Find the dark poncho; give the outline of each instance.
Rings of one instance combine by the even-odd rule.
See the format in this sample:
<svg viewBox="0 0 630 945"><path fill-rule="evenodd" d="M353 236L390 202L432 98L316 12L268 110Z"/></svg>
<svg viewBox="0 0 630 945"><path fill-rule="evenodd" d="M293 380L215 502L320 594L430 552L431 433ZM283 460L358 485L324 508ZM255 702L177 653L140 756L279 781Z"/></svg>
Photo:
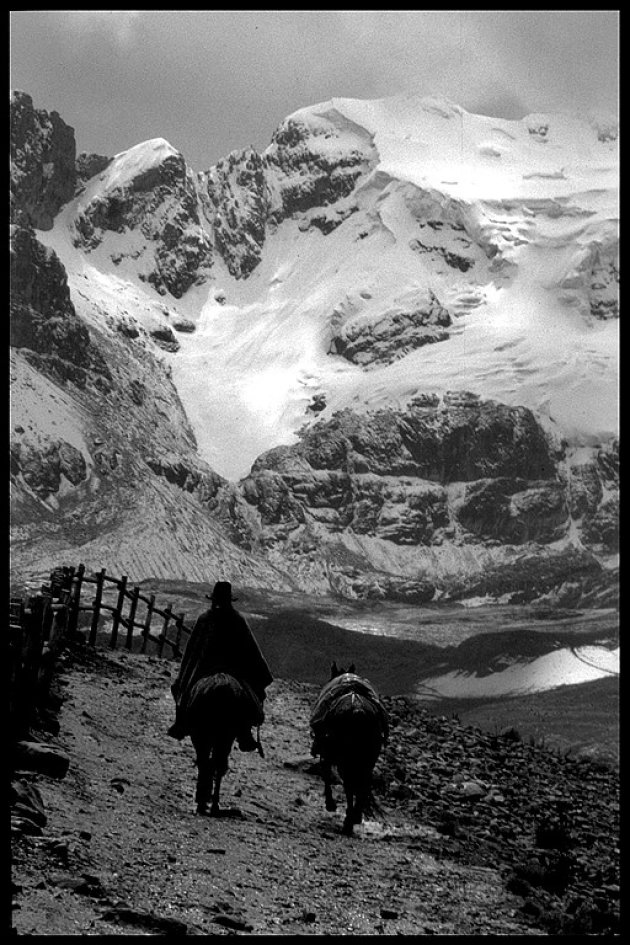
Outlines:
<svg viewBox="0 0 630 945"><path fill-rule="evenodd" d="M179 713L185 706L192 687L199 678L220 672L229 673L249 688L261 705L265 697L265 689L273 681L273 677L247 621L230 605L210 609L198 617L184 651L178 675L171 688Z"/></svg>

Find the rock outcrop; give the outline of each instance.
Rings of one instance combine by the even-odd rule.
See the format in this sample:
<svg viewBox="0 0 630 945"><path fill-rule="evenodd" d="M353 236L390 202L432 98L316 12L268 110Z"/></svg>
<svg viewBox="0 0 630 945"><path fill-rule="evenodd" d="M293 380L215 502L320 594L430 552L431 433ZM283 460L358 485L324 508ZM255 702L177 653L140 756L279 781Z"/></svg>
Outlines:
<svg viewBox="0 0 630 945"><path fill-rule="evenodd" d="M556 375L553 360L531 385L542 351L528 348L526 311L521 333L502 333L497 312L519 271L538 246L549 250L548 317L555 301L576 308L585 325L607 332L618 313L618 247L610 176L614 139L603 129L591 143L606 160L606 185L597 191L574 192L564 171L544 164L555 145L565 155L564 132L536 115L508 130L470 115L475 156L469 168L485 182L490 160L552 183L524 199L504 169L501 196L476 199L441 170L462 130L461 109L407 99L370 103L341 99L300 110L281 123L265 151L239 149L200 174L165 139L155 138L113 156L76 152L73 130L18 91L11 100L11 361L16 395L25 406L12 428L11 457L19 538L25 549L44 518L51 549L62 534L67 547L89 549L95 566L119 561L123 570L166 575L175 560L180 573L205 578L205 547L213 547L212 562L277 586L290 585L347 596L419 602L480 587L523 590L518 574L531 575L530 556L540 555L546 576L533 582L540 591L578 600L566 564L549 560L576 545L590 565L618 552L618 446L588 430L589 448L562 442L562 425L554 442L531 408L514 406L512 381L496 381L495 359L538 405L541 387ZM240 482L229 482L200 459L193 430L173 380L172 363L187 356L197 325L204 340L214 317L226 351L239 347L238 368L253 374L272 356L256 342L287 330L288 397L261 444L300 441L266 450ZM455 366L466 363L464 328L474 342L476 377L460 381L483 392L488 377L495 400L467 391L447 392L457 371L437 363L456 347ZM232 366L220 361L207 429L219 429L222 382ZM58 255L38 238L70 200L48 241L67 263L71 284ZM561 229L557 220L565 214L580 220L580 239ZM262 415L242 401L247 424ZM531 147L542 169L528 173ZM609 399L610 377L601 372L601 388ZM192 418L197 403L182 387ZM550 397L549 416L565 403ZM411 390L441 390L410 399Z"/></svg>
<svg viewBox="0 0 630 945"><path fill-rule="evenodd" d="M110 373L102 357L91 341L87 327L77 315L69 292L66 272L56 254L38 241L32 229L13 224L10 229L10 272L11 284L10 321L10 345L25 350L26 356L44 372L64 381L70 381L83 388L89 382L100 386L105 392L109 386Z"/></svg>
<svg viewBox="0 0 630 945"><path fill-rule="evenodd" d="M260 155L252 148L231 153L227 158L221 160L201 177L205 182L209 204L208 218L211 222L215 245L225 262L231 274L236 278L246 278L260 262L265 239L268 214L268 197L264 163Z"/></svg>
<svg viewBox="0 0 630 945"><path fill-rule="evenodd" d="M76 245L88 253L102 243L107 233L137 233L132 250L111 252L115 264L129 255L137 262L139 274L161 293L181 298L191 286L210 275L215 252L223 259L232 277L247 278L260 262L268 228L277 226L282 220L315 207L324 207L346 198L369 167L374 152L368 135L357 127L351 135L346 127L340 134L341 117L333 113L314 119L290 118L276 130L269 148L262 155L252 148L235 151L202 174L191 171L182 155L161 138L148 141L110 159L97 155L80 154L76 164L82 198L75 219ZM309 221L327 233L352 211L347 207L330 226L322 217Z"/></svg>
<svg viewBox="0 0 630 945"><path fill-rule="evenodd" d="M364 366L375 363L386 364L405 356L408 352L424 345L446 340L448 336L447 328L452 324L451 315L430 289L425 299L416 299L413 306L405 307L398 305L386 310L376 318L368 320L364 318L343 320L343 313L337 312L332 316L333 332L331 340L330 353L337 354L354 363ZM338 321L342 323L339 328L334 327Z"/></svg>
<svg viewBox="0 0 630 945"><path fill-rule="evenodd" d="M93 192L87 190L80 201L74 224L76 232L75 245L89 252L99 246L107 232L118 233L134 230L141 238L132 250L134 258L145 260L145 269L139 274L163 294L169 292L178 299L200 278L200 272L208 269L212 256L211 242L200 215L200 203L196 177L188 167L182 155L162 139L153 139L118 155L99 175ZM113 255L113 262L119 262L128 254L126 250Z"/></svg>
<svg viewBox="0 0 630 945"><path fill-rule="evenodd" d="M411 404L406 411L384 410L362 415L347 409L336 414L330 422L313 425L296 446L277 447L259 458L242 484L245 498L259 509L262 525L285 532L309 520L324 524L330 532L350 531L408 545L431 544L439 532L458 524L479 538L493 537L506 542L554 539L559 528L567 525L568 515L556 473L552 448L529 410L453 395L432 406ZM463 499L455 504L449 497L448 486L465 482Z"/></svg>
<svg viewBox="0 0 630 945"><path fill-rule="evenodd" d="M333 107L316 113L310 111L298 112L281 123L272 136L271 144L264 154L271 193L271 215L274 222L278 223L287 217L318 207L325 207L349 196L355 188L360 178L372 169L377 153L370 135L366 130L350 122Z"/></svg>
<svg viewBox="0 0 630 945"><path fill-rule="evenodd" d="M476 557L471 585L490 567L487 551L505 550L495 561L497 594L520 588L519 567L502 571L500 562L518 558L518 549L537 549L546 562L563 553L574 511L591 509L581 528L582 541L597 551L616 547L612 533L617 493L602 503L604 477L613 476L614 462L606 452L607 472L591 468L583 480L574 475L571 490L559 472L563 453L541 428L529 409L509 407L462 391L439 397L422 396L403 410L383 410L360 414L346 409L304 431L298 444L276 448L260 456L240 486L245 499L257 513L263 546L294 557L305 567L313 543L321 542L328 565L327 578L341 595L393 599L430 599L437 588L456 588L463 555ZM564 582L570 575L569 563L544 564L541 571ZM451 564L436 566L436 553L442 561L450 546L455 554ZM585 552L586 574L599 569L592 554ZM542 576L531 584L547 591L554 583ZM590 491L579 490L582 481L590 483Z"/></svg>
<svg viewBox="0 0 630 945"><path fill-rule="evenodd" d="M103 171L110 164L113 158L94 153L81 152L76 159L77 192L82 192L84 188L84 184L93 177Z"/></svg>
<svg viewBox="0 0 630 945"><path fill-rule="evenodd" d="M31 97L22 91L13 91L10 102L10 156L11 162L10 185L10 217L13 222L30 225L43 230L51 229L55 217L61 207L74 196L76 180L75 158L76 152L74 130L63 121L57 113L35 108Z"/></svg>

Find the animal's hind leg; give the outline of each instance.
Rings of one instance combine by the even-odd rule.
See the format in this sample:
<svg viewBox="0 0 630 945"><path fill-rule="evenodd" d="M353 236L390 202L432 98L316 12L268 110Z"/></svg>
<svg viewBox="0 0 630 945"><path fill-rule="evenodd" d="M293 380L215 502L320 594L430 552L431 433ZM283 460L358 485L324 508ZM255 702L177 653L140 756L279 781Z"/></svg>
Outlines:
<svg viewBox="0 0 630 945"><path fill-rule="evenodd" d="M369 792L363 789L356 793L353 811L353 823L358 825L362 823L363 819L363 815L367 805L368 796Z"/></svg>
<svg viewBox="0 0 630 945"><path fill-rule="evenodd" d="M219 816L221 812L219 800L220 796L220 791L222 779L222 775L216 772L214 773L211 811L211 816Z"/></svg>
<svg viewBox="0 0 630 945"><path fill-rule="evenodd" d="M197 773L197 778L195 798L197 813L202 815L206 813L207 804L210 797L212 786L212 768L210 758L210 751L207 743L196 742L194 745L196 753Z"/></svg>
<svg viewBox="0 0 630 945"><path fill-rule="evenodd" d="M344 782L344 787L346 798L346 812L342 829L342 833L345 835L351 835L353 832L353 827L355 823L360 823L361 816L359 811L359 818L357 821L357 810L355 800L355 796L351 788Z"/></svg>
<svg viewBox="0 0 630 945"><path fill-rule="evenodd" d="M332 767L330 762L323 758L322 769L324 784L325 810L333 812L337 810L337 805L332 793Z"/></svg>
<svg viewBox="0 0 630 945"><path fill-rule="evenodd" d="M223 778L228 769L229 757L233 742L232 737L224 742L215 743L211 761L213 785L211 811L211 815L216 817L221 816L229 816L229 812L220 810L220 791Z"/></svg>

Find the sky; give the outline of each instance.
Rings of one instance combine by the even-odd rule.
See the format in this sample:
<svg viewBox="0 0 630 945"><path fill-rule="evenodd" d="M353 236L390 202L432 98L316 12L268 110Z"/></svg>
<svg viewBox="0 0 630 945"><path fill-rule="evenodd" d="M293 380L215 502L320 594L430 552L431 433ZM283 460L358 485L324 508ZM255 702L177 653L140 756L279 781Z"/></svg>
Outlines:
<svg viewBox="0 0 630 945"><path fill-rule="evenodd" d="M533 112L618 113L619 10L517 11L314 10L210 11L10 11L10 87L31 94L35 107L57 112L74 129L78 150L113 155L149 138L165 137L195 170L205 170L233 150L250 146L264 151L280 121L298 109L337 97L376 99L403 93L443 96L472 112L515 120Z"/></svg>

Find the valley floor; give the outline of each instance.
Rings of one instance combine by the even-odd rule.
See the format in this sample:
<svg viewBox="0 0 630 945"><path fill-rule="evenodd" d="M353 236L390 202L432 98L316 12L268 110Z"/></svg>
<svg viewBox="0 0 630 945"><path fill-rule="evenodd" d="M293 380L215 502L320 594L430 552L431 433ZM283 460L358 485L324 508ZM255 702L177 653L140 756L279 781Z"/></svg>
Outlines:
<svg viewBox="0 0 630 945"><path fill-rule="evenodd" d="M309 752L308 718L319 686L277 678L270 688L263 736L266 758L234 752L223 790L223 804L240 808L241 818L200 818L194 814L193 796L196 771L190 742L177 743L164 734L174 715L170 687L177 665L157 658L76 645L64 656L58 684L64 697L57 734L41 736L70 757L70 767L64 780L17 773L35 784L43 798L47 821L42 831L12 834L13 932L19 935L235 934L542 934L581 921L596 931L610 931L618 904L617 770L575 760L485 734L391 696L386 699L392 727L390 742L378 765L376 784L381 811L356 829L354 838L341 836L342 803L335 814L324 810L322 783ZM561 891L544 889L553 883L552 851L535 849L535 827L543 811L567 795L572 801L571 876ZM463 786L473 780L483 787L483 797L467 795Z"/></svg>

